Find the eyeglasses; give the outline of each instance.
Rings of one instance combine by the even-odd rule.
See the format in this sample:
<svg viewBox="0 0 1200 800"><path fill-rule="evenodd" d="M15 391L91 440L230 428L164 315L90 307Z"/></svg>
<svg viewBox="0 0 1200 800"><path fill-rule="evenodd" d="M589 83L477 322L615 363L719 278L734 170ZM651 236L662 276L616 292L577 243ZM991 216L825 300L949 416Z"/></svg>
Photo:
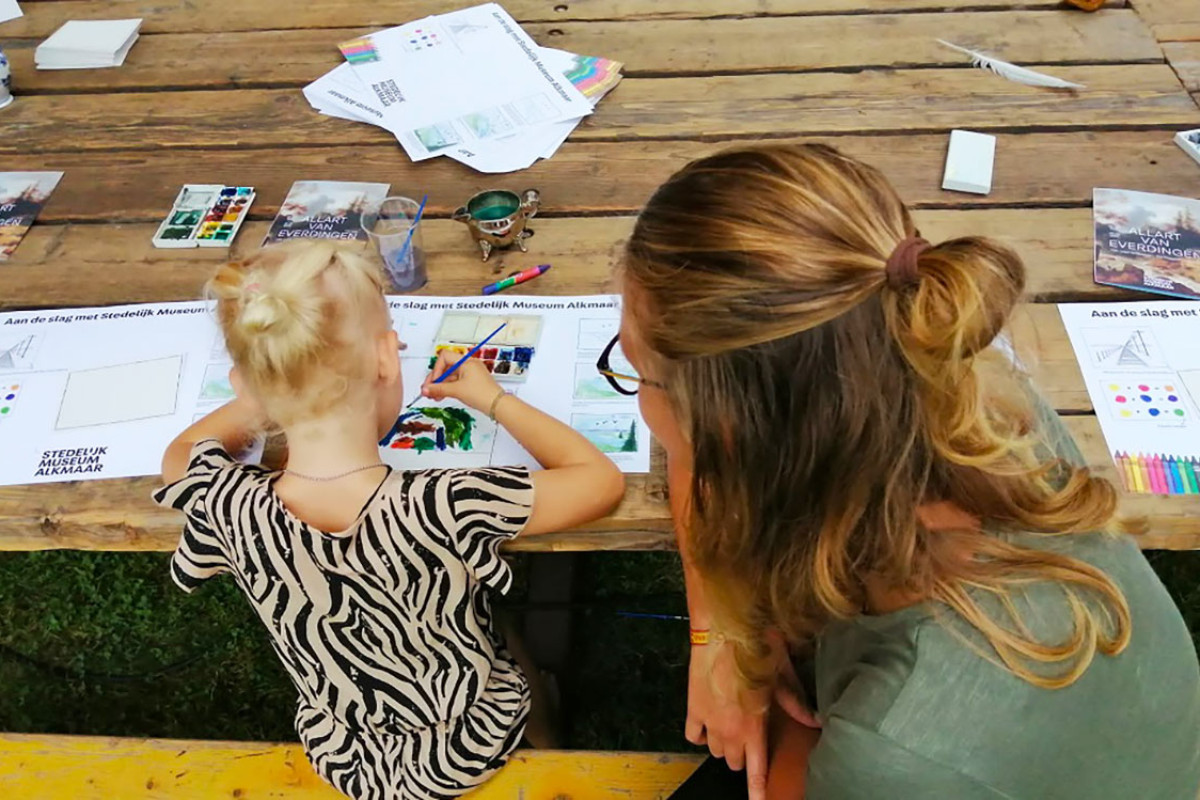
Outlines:
<svg viewBox="0 0 1200 800"><path fill-rule="evenodd" d="M665 385L638 376L619 347L619 334L610 341L601 354L596 364L596 368L600 375L604 376L613 389L623 395L629 396L636 395L642 385L663 389ZM613 369L612 362L614 355L617 360L620 370Z"/></svg>

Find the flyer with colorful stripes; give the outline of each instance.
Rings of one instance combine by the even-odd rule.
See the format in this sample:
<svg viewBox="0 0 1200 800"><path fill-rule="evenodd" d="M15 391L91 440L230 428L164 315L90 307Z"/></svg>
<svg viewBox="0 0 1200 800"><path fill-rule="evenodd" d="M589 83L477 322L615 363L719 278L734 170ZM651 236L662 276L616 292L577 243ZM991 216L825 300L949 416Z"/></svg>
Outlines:
<svg viewBox="0 0 1200 800"><path fill-rule="evenodd" d="M1200 494L1200 303L1188 301L1060 304L1059 308L1121 484L1130 493L1168 495Z"/></svg>

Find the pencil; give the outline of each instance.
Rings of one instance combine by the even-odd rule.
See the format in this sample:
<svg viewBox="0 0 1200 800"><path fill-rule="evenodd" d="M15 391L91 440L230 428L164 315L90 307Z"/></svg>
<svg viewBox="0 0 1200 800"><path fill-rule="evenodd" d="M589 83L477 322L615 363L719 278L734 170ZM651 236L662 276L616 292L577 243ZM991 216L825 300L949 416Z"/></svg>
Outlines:
<svg viewBox="0 0 1200 800"><path fill-rule="evenodd" d="M1178 472L1176 463L1171 455L1163 456L1163 465L1167 479L1168 493L1174 495L1181 494L1178 482Z"/></svg>
<svg viewBox="0 0 1200 800"><path fill-rule="evenodd" d="M1188 484L1188 488L1189 494L1200 494L1200 485L1197 480L1193 467L1194 459L1189 458L1184 460L1181 464L1184 476Z"/></svg>
<svg viewBox="0 0 1200 800"><path fill-rule="evenodd" d="M1146 493L1146 488L1142 477L1141 468L1141 461L1140 456L1134 455L1127 456L1133 485L1132 491L1139 493Z"/></svg>
<svg viewBox="0 0 1200 800"><path fill-rule="evenodd" d="M1142 493L1153 493L1153 485L1151 481L1150 472L1148 461L1144 455L1139 454L1138 459L1138 472L1140 483Z"/></svg>
<svg viewBox="0 0 1200 800"><path fill-rule="evenodd" d="M1126 492L1137 492L1137 486L1130 458L1127 453L1117 453L1117 460L1118 471L1125 486Z"/></svg>
<svg viewBox="0 0 1200 800"><path fill-rule="evenodd" d="M1173 458L1173 463L1175 471L1178 489L1178 494L1184 495L1190 493L1189 485L1184 472L1184 460L1181 458Z"/></svg>
<svg viewBox="0 0 1200 800"><path fill-rule="evenodd" d="M1156 484L1155 494L1169 494L1169 487L1167 486L1165 474L1163 470L1161 458L1157 455L1154 455L1151 460L1151 472Z"/></svg>
<svg viewBox="0 0 1200 800"><path fill-rule="evenodd" d="M1200 494L1200 461L1193 457L1189 461L1187 465L1189 479L1194 493Z"/></svg>

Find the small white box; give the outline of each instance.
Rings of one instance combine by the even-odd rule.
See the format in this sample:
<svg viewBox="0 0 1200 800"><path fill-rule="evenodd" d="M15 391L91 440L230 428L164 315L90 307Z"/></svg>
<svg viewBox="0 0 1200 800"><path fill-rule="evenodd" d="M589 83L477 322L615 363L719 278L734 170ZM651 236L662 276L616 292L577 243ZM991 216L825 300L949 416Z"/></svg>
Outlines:
<svg viewBox="0 0 1200 800"><path fill-rule="evenodd" d="M1200 129L1176 132L1175 140L1179 147L1196 161L1200 163Z"/></svg>
<svg viewBox="0 0 1200 800"><path fill-rule="evenodd" d="M991 135L962 130L952 130L942 186L946 190L965 192L985 195L990 193L993 173L996 138Z"/></svg>

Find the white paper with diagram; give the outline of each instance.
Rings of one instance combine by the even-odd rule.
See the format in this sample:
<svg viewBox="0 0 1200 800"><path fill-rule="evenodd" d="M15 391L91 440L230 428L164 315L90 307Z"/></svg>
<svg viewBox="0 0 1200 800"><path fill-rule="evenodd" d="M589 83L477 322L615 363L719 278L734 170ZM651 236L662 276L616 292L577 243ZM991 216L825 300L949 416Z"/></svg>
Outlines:
<svg viewBox="0 0 1200 800"><path fill-rule="evenodd" d="M1059 310L1080 365L1081 372L1112 456L1155 457L1188 462L1200 457L1200 305L1193 301L1155 301L1122 303L1060 304Z"/></svg>
<svg viewBox="0 0 1200 800"><path fill-rule="evenodd" d="M158 474L163 450L175 436L198 419L234 397L227 375L231 366L209 304L194 302L0 313L0 485L132 477ZM396 329L412 346L403 359L406 399L413 397L426 374L441 333L446 346L468 348L479 341L478 331L495 329L498 316L510 323L484 352L495 376L521 397L581 431L628 473L649 470L649 436L634 398L617 393L595 370L595 360L616 331L619 319L618 298L606 295L574 298L513 297L497 299L391 297ZM452 467L491 464L536 465L526 452L481 413L422 401L399 421L383 450L387 461L400 468Z"/></svg>

